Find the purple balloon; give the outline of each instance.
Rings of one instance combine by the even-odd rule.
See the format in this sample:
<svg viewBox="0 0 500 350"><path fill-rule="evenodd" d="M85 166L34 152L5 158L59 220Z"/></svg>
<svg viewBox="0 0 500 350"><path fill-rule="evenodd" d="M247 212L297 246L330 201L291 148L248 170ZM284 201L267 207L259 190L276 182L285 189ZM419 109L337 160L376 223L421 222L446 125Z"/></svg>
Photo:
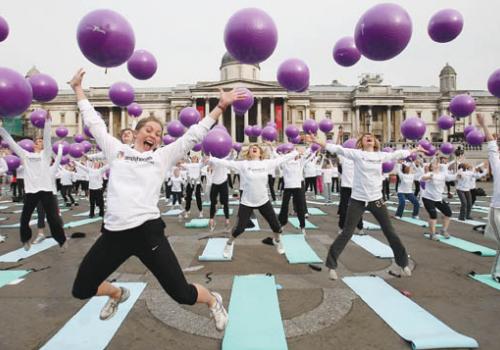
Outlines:
<svg viewBox="0 0 500 350"><path fill-rule="evenodd" d="M282 145L282 153L287 153L292 152L295 148L294 144L290 143L286 143Z"/></svg>
<svg viewBox="0 0 500 350"><path fill-rule="evenodd" d="M15 117L24 113L31 104L33 95L31 86L23 76L11 69L0 67L0 117Z"/></svg>
<svg viewBox="0 0 500 350"><path fill-rule="evenodd" d="M314 142L311 146L311 152L316 152L321 149L321 146L315 143Z"/></svg>
<svg viewBox="0 0 500 350"><path fill-rule="evenodd" d="M407 47L412 35L412 22L408 13L401 6L390 3L382 3L374 6L364 13L358 22L355 29L355 43L362 55L372 60L379 61L388 60L400 54Z"/></svg>
<svg viewBox="0 0 500 350"><path fill-rule="evenodd" d="M466 136L472 131L476 130L476 127L473 125L467 125L464 129L464 135Z"/></svg>
<svg viewBox="0 0 500 350"><path fill-rule="evenodd" d="M479 130L472 130L466 135L466 139L467 143L473 146L478 146L482 144L483 143L485 139L485 135Z"/></svg>
<svg viewBox="0 0 500 350"><path fill-rule="evenodd" d="M0 42L2 42L8 37L9 31L9 27L7 22L4 18L0 16Z"/></svg>
<svg viewBox="0 0 500 350"><path fill-rule="evenodd" d="M335 61L341 66L348 67L352 66L358 62L361 58L361 54L355 44L353 37L343 37L337 41L333 49L333 57Z"/></svg>
<svg viewBox="0 0 500 350"><path fill-rule="evenodd" d="M142 113L142 108L138 103L134 102L127 106L127 112L130 116L135 117L139 117Z"/></svg>
<svg viewBox="0 0 500 350"><path fill-rule="evenodd" d="M285 130L285 134L290 138L294 138L298 136L300 134L300 130L297 126L293 125L288 125Z"/></svg>
<svg viewBox="0 0 500 350"><path fill-rule="evenodd" d="M351 149L355 149L356 148L357 140L356 138L351 138L347 140L342 144L342 147Z"/></svg>
<svg viewBox="0 0 500 350"><path fill-rule="evenodd" d="M289 142L293 144L297 144L301 143L302 139L300 135L295 136L297 137L292 138L288 138Z"/></svg>
<svg viewBox="0 0 500 350"><path fill-rule="evenodd" d="M384 173L388 173L392 171L394 169L396 162L395 160L392 160L382 163L382 170Z"/></svg>
<svg viewBox="0 0 500 350"><path fill-rule="evenodd" d="M309 134L316 134L318 129L318 125L317 122L313 119L308 119L304 121L303 125L303 129L304 133Z"/></svg>
<svg viewBox="0 0 500 350"><path fill-rule="evenodd" d="M85 140L80 144L82 145L84 149L84 153L88 153L92 148L92 144L89 141Z"/></svg>
<svg viewBox="0 0 500 350"><path fill-rule="evenodd" d="M255 124L252 128L251 136L255 137L259 137L260 136L262 132L262 128L260 126L256 125Z"/></svg>
<svg viewBox="0 0 500 350"><path fill-rule="evenodd" d="M66 156L64 156L61 158L60 165L64 165L69 164L70 160L70 158Z"/></svg>
<svg viewBox="0 0 500 350"><path fill-rule="evenodd" d="M45 110L41 109L35 109L30 115L30 120L33 125L37 128L44 128L45 122L47 116L47 112Z"/></svg>
<svg viewBox="0 0 500 350"><path fill-rule="evenodd" d="M319 128L322 132L327 133L331 132L334 126L333 122L331 119L325 118L319 122Z"/></svg>
<svg viewBox="0 0 500 350"><path fill-rule="evenodd" d="M423 139L419 141L418 144L420 146L426 150L428 150L431 146L432 148L432 143L430 141Z"/></svg>
<svg viewBox="0 0 500 350"><path fill-rule="evenodd" d="M4 140L3 139L0 143L0 147L3 148L9 148L9 146L8 142L7 142Z"/></svg>
<svg viewBox="0 0 500 350"><path fill-rule="evenodd" d="M253 126L249 125L244 128L244 134L247 136L251 137L253 132Z"/></svg>
<svg viewBox="0 0 500 350"><path fill-rule="evenodd" d="M184 126L181 122L177 120L173 120L167 124L167 130L168 134L176 138L181 136L184 134L185 130Z"/></svg>
<svg viewBox="0 0 500 350"><path fill-rule="evenodd" d="M243 63L250 64L256 64L264 61L271 56L275 49L278 38L277 29L271 17L265 12L256 8L246 8L238 11L230 17L226 25L224 33L224 40L227 51L237 60Z"/></svg>
<svg viewBox="0 0 500 350"><path fill-rule="evenodd" d="M489 92L494 96L498 98L500 98L500 69L498 69L492 73L489 78L487 84Z"/></svg>
<svg viewBox="0 0 500 350"><path fill-rule="evenodd" d="M299 59L293 58L284 61L279 67L277 74L277 79L280 85L284 88L289 91L301 92L305 90L309 84L309 80L310 76L309 69L305 62Z"/></svg>
<svg viewBox="0 0 500 350"><path fill-rule="evenodd" d="M274 122L270 121L266 123L266 126L269 126L274 128L277 129L277 124Z"/></svg>
<svg viewBox="0 0 500 350"><path fill-rule="evenodd" d="M186 127L190 127L190 126L195 124L198 123L201 118L200 114L196 108L192 107L185 107L180 111L179 115L179 119L182 124Z"/></svg>
<svg viewBox="0 0 500 350"><path fill-rule="evenodd" d="M19 141L18 144L20 147L29 152L34 152L34 143L32 140L28 139L23 139Z"/></svg>
<svg viewBox="0 0 500 350"><path fill-rule="evenodd" d="M454 123L455 123L455 119L451 116L445 115L443 115L439 117L437 123L438 123L438 127L443 130L447 130L453 127Z"/></svg>
<svg viewBox="0 0 500 350"><path fill-rule="evenodd" d="M214 128L211 129L218 129L223 131L227 133L228 133L228 132L227 128L223 125L222 124L218 124L212 127Z"/></svg>
<svg viewBox="0 0 500 350"><path fill-rule="evenodd" d="M424 190L425 190L426 186L426 182L422 180L420 182L420 188Z"/></svg>
<svg viewBox="0 0 500 350"><path fill-rule="evenodd" d="M440 150L442 154L448 155L452 154L454 152L455 148L452 143L447 142L443 142L440 146Z"/></svg>
<svg viewBox="0 0 500 350"><path fill-rule="evenodd" d="M426 148L425 154L430 157L434 156L437 152L436 146L435 148L432 144L427 150Z"/></svg>
<svg viewBox="0 0 500 350"><path fill-rule="evenodd" d="M394 151L391 147L384 147L382 150L382 152L391 153Z"/></svg>
<svg viewBox="0 0 500 350"><path fill-rule="evenodd" d="M121 15L111 10L101 9L88 13L79 23L77 31L77 38L80 49L85 57L93 63L101 67L117 67L124 63L130 58L134 51L135 43L135 36L132 28L128 21Z"/></svg>
<svg viewBox="0 0 500 350"><path fill-rule="evenodd" d="M93 138L93 137L92 133L91 133L89 128L85 125L83 128L84 133L87 137L92 138Z"/></svg>
<svg viewBox="0 0 500 350"><path fill-rule="evenodd" d="M233 143L233 148L236 152L240 152L242 148L242 147L241 143L239 143L235 142L237 143Z"/></svg>
<svg viewBox="0 0 500 350"><path fill-rule="evenodd" d="M67 136L68 134L68 130L67 128L63 126L59 126L56 130L56 135L61 138L63 138Z"/></svg>
<svg viewBox="0 0 500 350"><path fill-rule="evenodd" d="M202 150L202 143L198 143L194 145L192 150L195 152L198 152Z"/></svg>
<svg viewBox="0 0 500 350"><path fill-rule="evenodd" d="M62 151L63 156L68 154L69 152L70 144L66 141L58 141L53 144L52 149L55 154L57 154L58 150L59 144L62 144L63 148Z"/></svg>
<svg viewBox="0 0 500 350"><path fill-rule="evenodd" d="M16 169L21 165L21 161L19 157L12 155L6 155L4 158L4 159L7 164L7 166L10 171L14 171Z"/></svg>
<svg viewBox="0 0 500 350"><path fill-rule="evenodd" d="M83 156L84 152L84 148L82 144L80 143L74 143L70 145L69 149L69 153L71 157L75 158L79 158Z"/></svg>
<svg viewBox="0 0 500 350"><path fill-rule="evenodd" d="M48 102L52 100L57 96L58 92L58 86L56 81L50 76L42 73L38 73L28 78L28 80L32 88L33 94L33 99L37 101L44 102Z"/></svg>
<svg viewBox="0 0 500 350"><path fill-rule="evenodd" d="M417 154L418 153L414 152L410 154L411 155L407 157L406 160L409 161L415 161L417 158Z"/></svg>
<svg viewBox="0 0 500 350"><path fill-rule="evenodd" d="M278 132L277 131L274 127L270 126L266 126L266 127L262 129L262 138L267 141L274 141L276 140L278 136Z"/></svg>
<svg viewBox="0 0 500 350"><path fill-rule="evenodd" d="M166 145L167 145L175 141L177 139L170 135L164 135L162 139L162 140L165 146Z"/></svg>
<svg viewBox="0 0 500 350"><path fill-rule="evenodd" d="M469 116L475 109L476 105L474 99L470 95L466 94L461 94L454 97L451 101L449 107L451 112L455 117L459 118Z"/></svg>
<svg viewBox="0 0 500 350"><path fill-rule="evenodd" d="M202 145L204 153L209 154L217 158L223 158L227 156L230 152L233 146L232 138L228 133L218 129L210 130L203 140Z"/></svg>
<svg viewBox="0 0 500 350"><path fill-rule="evenodd" d="M420 118L416 117L412 117L406 119L401 125L400 129L403 136L408 139L412 140L416 140L421 139L424 135L426 131L426 127L425 122Z"/></svg>
<svg viewBox="0 0 500 350"><path fill-rule="evenodd" d="M443 9L434 14L431 18L428 25L428 33L432 40L439 43L444 43L449 42L455 39L461 32L463 28L464 21L461 13L454 9Z"/></svg>
<svg viewBox="0 0 500 350"><path fill-rule="evenodd" d="M237 115L243 115L253 106L254 102L254 98L252 92L246 88L237 88L236 90L239 92L244 92L245 94L245 98L241 100L234 101L233 103L233 107Z"/></svg>
<svg viewBox="0 0 500 350"><path fill-rule="evenodd" d="M125 107L129 105L133 102L135 97L134 95L134 91L133 87L129 84L125 82L118 82L111 85L109 90L108 95L111 101L116 105L121 107Z"/></svg>
<svg viewBox="0 0 500 350"><path fill-rule="evenodd" d="M74 141L77 143L81 143L85 140L85 136L81 134L75 134L74 137Z"/></svg>
<svg viewBox="0 0 500 350"><path fill-rule="evenodd" d="M127 68L129 73L137 79L142 80L146 80L152 77L155 73L157 69L157 62L154 56L149 52L145 50L136 50L129 59L127 63Z"/></svg>

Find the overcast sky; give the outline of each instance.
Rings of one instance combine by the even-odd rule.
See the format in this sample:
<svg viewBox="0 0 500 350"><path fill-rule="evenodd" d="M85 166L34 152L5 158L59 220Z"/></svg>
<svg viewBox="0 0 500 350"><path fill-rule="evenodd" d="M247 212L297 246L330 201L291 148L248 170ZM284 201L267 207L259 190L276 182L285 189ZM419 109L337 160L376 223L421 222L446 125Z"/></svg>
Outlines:
<svg viewBox="0 0 500 350"><path fill-rule="evenodd" d="M393 60L376 62L363 58L353 67L343 68L333 61L331 51L336 40L347 35L352 35L358 18L373 5L384 1L338 0L216 0L212 1L202 0L124 0L118 1L88 0L12 1L2 0L0 14L9 22L10 34L6 41L0 43L0 65L14 69L24 74L33 65L43 72L51 75L58 81L60 88L65 88L65 83L79 66L87 70L86 86L107 86L118 80L125 80L137 87L167 87L182 83L194 83L201 81L219 80L220 60L225 51L223 33L227 19L237 10L247 7L258 7L269 13L277 25L279 38L277 47L273 55L261 65L261 80L275 80L277 66L286 58L297 57L306 61L311 71L311 84L327 84L336 79L347 85L357 85L359 75L366 72L383 74L385 82L394 85L439 85L438 74L445 63L449 62L458 72L458 89L486 89L486 82L490 74L500 66L500 22L497 17L500 12L500 0L468 0L396 1L408 11L413 20L413 34L407 49ZM113 9L127 18L134 29L136 38L136 49L142 48L151 51L160 63L156 75L148 81L138 81L128 74L125 65L109 70L108 74L85 59L77 46L76 31L79 20L90 11L99 8ZM458 38L447 44L434 43L427 35L427 22L437 10L450 7L460 10L465 20L464 30Z"/></svg>

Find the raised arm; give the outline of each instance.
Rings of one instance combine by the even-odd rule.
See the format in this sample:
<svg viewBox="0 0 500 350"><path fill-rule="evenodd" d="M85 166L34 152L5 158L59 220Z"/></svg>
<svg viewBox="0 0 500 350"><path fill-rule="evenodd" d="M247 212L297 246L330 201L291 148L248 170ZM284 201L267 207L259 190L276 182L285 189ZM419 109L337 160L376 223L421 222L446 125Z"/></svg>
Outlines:
<svg viewBox="0 0 500 350"><path fill-rule="evenodd" d="M1 175L5 174L8 170L8 167L6 161L5 162L4 158L0 158L0 175Z"/></svg>
<svg viewBox="0 0 500 350"><path fill-rule="evenodd" d="M287 154L274 159L268 159L267 161L269 170L275 169L275 168L280 166L285 163L295 158L298 154L299 153L295 150Z"/></svg>
<svg viewBox="0 0 500 350"><path fill-rule="evenodd" d="M240 161L229 160L225 159L221 159L213 157L210 157L208 161L209 163L210 164L223 166L229 168L233 170L240 171L240 169L242 162Z"/></svg>
<svg viewBox="0 0 500 350"><path fill-rule="evenodd" d="M76 167L87 173L89 172L89 168L86 166L81 164L80 162L76 161L75 160L74 164Z"/></svg>
<svg viewBox="0 0 500 350"><path fill-rule="evenodd" d="M28 152L19 146L7 131L7 130L2 127L0 127L0 135L4 141L6 141L9 145L10 149L15 153L22 159L24 159Z"/></svg>
<svg viewBox="0 0 500 350"><path fill-rule="evenodd" d="M50 113L51 112L47 111L43 132L43 142L44 152L49 158L51 155L52 150L51 137L51 118Z"/></svg>
<svg viewBox="0 0 500 350"><path fill-rule="evenodd" d="M500 162L497 143L495 139L491 134L488 128L485 123L484 116L480 114L477 114L477 119L478 123L482 128L488 143L488 157L493 175L498 176L497 172L500 167Z"/></svg>

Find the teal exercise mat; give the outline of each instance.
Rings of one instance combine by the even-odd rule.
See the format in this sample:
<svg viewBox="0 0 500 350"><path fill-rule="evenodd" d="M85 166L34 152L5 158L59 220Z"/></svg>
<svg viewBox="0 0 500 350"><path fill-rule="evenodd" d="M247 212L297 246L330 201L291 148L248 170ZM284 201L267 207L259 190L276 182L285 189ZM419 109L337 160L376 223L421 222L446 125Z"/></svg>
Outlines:
<svg viewBox="0 0 500 350"><path fill-rule="evenodd" d="M0 256L0 262L16 262L20 260L25 259L45 250L59 244L52 238L46 238L41 242L37 244L33 244L27 252L24 248L20 248L9 253Z"/></svg>
<svg viewBox="0 0 500 350"><path fill-rule="evenodd" d="M486 222L479 221L475 220L459 220L455 218L452 218L452 221L469 225L476 226L482 225L486 225Z"/></svg>
<svg viewBox="0 0 500 350"><path fill-rule="evenodd" d="M395 219L406 222L418 226L427 228L429 223L423 220L422 220L409 217L403 217ZM442 227L442 225L440 224L436 224L436 227Z"/></svg>
<svg viewBox="0 0 500 350"><path fill-rule="evenodd" d="M455 331L413 301L391 286L380 277L362 276L356 277L344 277L343 280L376 314L406 341L410 342L413 349L459 348L476 348L479 346L476 340L461 334Z"/></svg>
<svg viewBox="0 0 500 350"><path fill-rule="evenodd" d="M222 342L222 350L284 350L288 349L282 320L280 311L276 284L274 276L258 275L249 275L247 276L235 276L233 282L231 297L229 305L229 321Z"/></svg>
<svg viewBox="0 0 500 350"><path fill-rule="evenodd" d="M468 276L477 281L500 291L500 283L493 279L493 277L489 274L480 274L482 275L476 274L469 274Z"/></svg>
<svg viewBox="0 0 500 350"><path fill-rule="evenodd" d="M208 227L209 223L209 219L205 218L198 218L196 219L192 219L188 222L185 223L185 227L188 228L204 228Z"/></svg>
<svg viewBox="0 0 500 350"><path fill-rule="evenodd" d="M20 227L20 223L18 221L17 223L9 224L4 224L0 225L0 228L8 229L11 228L18 228ZM35 219L34 219L29 222L29 226L31 226L37 224L37 220Z"/></svg>
<svg viewBox="0 0 500 350"><path fill-rule="evenodd" d="M363 220L363 229L370 230L379 230L381 229L380 225L369 222L370 221Z"/></svg>
<svg viewBox="0 0 500 350"><path fill-rule="evenodd" d="M181 209L171 209L163 213L162 214L162 215L167 216L177 216L183 213L185 211Z"/></svg>
<svg viewBox="0 0 500 350"><path fill-rule="evenodd" d="M288 220L289 222L294 228L299 229L300 229L300 224L298 218L294 217L290 217ZM318 227L310 222L310 221L306 219L305 222L305 228L308 229L317 229Z"/></svg>
<svg viewBox="0 0 500 350"><path fill-rule="evenodd" d="M224 216L224 210L222 209L218 209L216 213L216 216ZM232 216L234 211L233 210L232 208L229 208L229 216Z"/></svg>
<svg viewBox="0 0 500 350"><path fill-rule="evenodd" d="M490 248L465 240L455 237L451 236L450 238L446 238L442 235L438 235L439 242L449 245L480 256L489 257L496 256L496 251ZM429 238L429 234L424 234L425 237Z"/></svg>
<svg viewBox="0 0 500 350"><path fill-rule="evenodd" d="M207 243L202 253L198 258L198 260L203 261L228 261L232 260L233 251L234 247L234 244L231 245L231 255L227 258L224 257L223 254L224 249L229 238L209 238Z"/></svg>
<svg viewBox="0 0 500 350"><path fill-rule="evenodd" d="M0 270L0 288L13 282L22 277L26 275L31 271L28 270Z"/></svg>
<svg viewBox="0 0 500 350"><path fill-rule="evenodd" d="M285 252L286 257L290 264L300 264L317 263L321 263L322 261L312 248L307 242L303 234L286 234L281 236L282 241Z"/></svg>
<svg viewBox="0 0 500 350"><path fill-rule="evenodd" d="M380 258L393 258L394 256L391 248L387 245L368 235L352 235L351 240L356 244L370 253L374 256Z"/></svg>
<svg viewBox="0 0 500 350"><path fill-rule="evenodd" d="M59 350L63 349L74 350L104 350L112 339L118 330L145 288L146 283L120 283L113 284L130 289L130 297L123 303L121 303L115 315L110 319L103 321L99 319L99 315L102 308L107 301L109 297L93 297L40 349L43 350Z"/></svg>
<svg viewBox="0 0 500 350"><path fill-rule="evenodd" d="M308 214L311 216L327 216L328 214L320 209L319 208L311 207L313 208L308 208ZM281 209L279 208L273 208L275 213L276 214L278 215L280 213Z"/></svg>
<svg viewBox="0 0 500 350"><path fill-rule="evenodd" d="M72 228L81 226L94 223L100 221L102 221L102 217L98 217L100 216L97 217L84 219L76 221L68 222L64 225L64 228Z"/></svg>

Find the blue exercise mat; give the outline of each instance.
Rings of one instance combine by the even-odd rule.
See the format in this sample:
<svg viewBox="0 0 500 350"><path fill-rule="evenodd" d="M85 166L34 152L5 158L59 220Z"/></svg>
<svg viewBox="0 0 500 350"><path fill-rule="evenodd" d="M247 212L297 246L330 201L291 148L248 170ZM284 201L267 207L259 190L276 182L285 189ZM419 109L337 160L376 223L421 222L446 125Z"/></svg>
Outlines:
<svg viewBox="0 0 500 350"><path fill-rule="evenodd" d="M284 248L286 257L290 264L321 263L322 261L319 257L307 242L303 234L287 234L282 236L282 241Z"/></svg>
<svg viewBox="0 0 500 350"><path fill-rule="evenodd" d="M83 217L88 216L90 215L90 211L88 211L84 212L75 214L72 215L78 217Z"/></svg>
<svg viewBox="0 0 500 350"><path fill-rule="evenodd" d="M394 256L391 248L387 245L368 235L352 235L351 240L359 246L367 251L376 257L381 258L393 258Z"/></svg>
<svg viewBox="0 0 500 350"><path fill-rule="evenodd" d="M224 249L229 238L211 238L207 240L207 244L204 249L202 253L198 258L198 260L203 261L228 261L232 260L233 251L234 247L233 243L230 256L227 258L224 257L223 254Z"/></svg>
<svg viewBox="0 0 500 350"><path fill-rule="evenodd" d="M20 223L18 221L17 223L9 224L4 224L0 225L0 228L6 228L4 229L13 228L18 228L20 227ZM29 222L29 226L31 226L37 224L37 220L35 219L34 219Z"/></svg>
<svg viewBox="0 0 500 350"><path fill-rule="evenodd" d="M298 218L296 217L290 217L288 220L291 225L295 228L298 229L300 228L300 224ZM310 221L306 219L305 222L305 228L308 229L317 229L318 227L310 222Z"/></svg>
<svg viewBox="0 0 500 350"><path fill-rule="evenodd" d="M209 219L203 218L199 218L197 219L192 219L188 222L185 223L185 227L188 228L204 228L208 227L209 223Z"/></svg>
<svg viewBox="0 0 500 350"><path fill-rule="evenodd" d="M427 228L429 223L423 220L422 220L409 217L402 217L396 219L402 221L418 226ZM436 227L442 227L442 225L440 224L436 224Z"/></svg>
<svg viewBox="0 0 500 350"><path fill-rule="evenodd" d="M22 277L26 275L31 271L27 270L3 270L1 271L0 272L0 288Z"/></svg>
<svg viewBox="0 0 500 350"><path fill-rule="evenodd" d="M287 344L283 324L280 311L276 285L274 276L256 275L249 275L247 276L235 276L233 283L231 297L229 307L229 320L222 343L222 350L287 350Z"/></svg>
<svg viewBox="0 0 500 350"><path fill-rule="evenodd" d="M25 259L36 254L54 246L58 244L54 239L50 238L46 238L41 242L37 244L33 244L30 250L26 251L23 247L16 250L6 254L0 256L0 262L16 262L22 259Z"/></svg>
<svg viewBox="0 0 500 350"><path fill-rule="evenodd" d="M455 222L461 223L474 226L485 225L486 225L486 223L481 221L471 220L459 220L455 218L451 219Z"/></svg>
<svg viewBox="0 0 500 350"><path fill-rule="evenodd" d="M473 279L482 283L488 286L498 290L500 291L500 283L496 282L492 277L491 274L484 274L480 275L476 274L472 275L473 274L469 274L469 277L473 278Z"/></svg>
<svg viewBox="0 0 500 350"><path fill-rule="evenodd" d="M380 225L369 222L370 221L363 220L363 229L370 230L381 230L381 229Z"/></svg>
<svg viewBox="0 0 500 350"><path fill-rule="evenodd" d="M94 218L89 218L76 221L69 222L64 225L64 228L72 228L81 226L97 222L102 220L102 217L99 216Z"/></svg>
<svg viewBox="0 0 500 350"><path fill-rule="evenodd" d="M223 209L218 209L216 213L216 216L224 216L224 212ZM229 208L229 215L232 216L233 214L233 209L231 208Z"/></svg>
<svg viewBox="0 0 500 350"><path fill-rule="evenodd" d="M169 216L177 216L184 212L182 209L170 209L162 214L162 215Z"/></svg>
<svg viewBox="0 0 500 350"><path fill-rule="evenodd" d="M105 349L121 325L146 286L146 283L117 283L114 285L125 287L130 290L130 296L127 301L119 305L118 311L111 319L104 321L99 320L99 315L102 308L107 301L109 297L94 297L90 300L40 349L43 350L59 350L63 349L78 350L98 350Z"/></svg>
<svg viewBox="0 0 500 350"><path fill-rule="evenodd" d="M476 340L461 334L452 329L407 297L403 295L379 277L359 276L361 277L344 277L343 281L380 317L397 333L404 339L411 343L413 349L459 348L477 348L478 344Z"/></svg>
<svg viewBox="0 0 500 350"><path fill-rule="evenodd" d="M318 208L312 207L307 209L309 210L308 211L309 215L314 216L324 216L328 215L327 213Z"/></svg>
<svg viewBox="0 0 500 350"><path fill-rule="evenodd" d="M487 257L496 256L496 251L492 249L472 242L455 237L451 236L450 238L446 238L442 235L438 235L438 236L440 242L451 246L456 247L465 251L479 255ZM428 238L430 236L427 234L424 235Z"/></svg>

